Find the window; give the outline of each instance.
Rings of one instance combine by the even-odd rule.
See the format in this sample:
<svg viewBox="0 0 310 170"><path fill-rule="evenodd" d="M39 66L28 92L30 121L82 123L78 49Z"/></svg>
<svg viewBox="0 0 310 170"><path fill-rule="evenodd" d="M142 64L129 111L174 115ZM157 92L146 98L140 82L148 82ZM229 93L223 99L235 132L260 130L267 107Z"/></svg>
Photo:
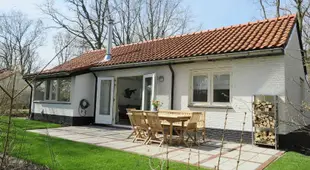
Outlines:
<svg viewBox="0 0 310 170"><path fill-rule="evenodd" d="M34 100L44 100L44 94L46 89L45 86L45 82L43 81L38 81L40 82L36 82L35 85L35 91Z"/></svg>
<svg viewBox="0 0 310 170"><path fill-rule="evenodd" d="M191 90L192 96L191 102L196 103L206 104L219 103L217 104L224 103L229 103L230 101L230 74L228 73L205 72L202 73L200 72L196 73L192 73L192 88Z"/></svg>
<svg viewBox="0 0 310 170"><path fill-rule="evenodd" d="M193 76L193 101L196 102L207 102L208 100L208 87L209 85L208 80L208 76L203 75L199 75L197 76Z"/></svg>
<svg viewBox="0 0 310 170"><path fill-rule="evenodd" d="M35 89L34 100L40 100L55 101L70 102L71 84L71 78L64 78L60 79L55 79L51 80L39 81L35 83Z"/></svg>
<svg viewBox="0 0 310 170"><path fill-rule="evenodd" d="M213 75L213 102L229 102L230 96L230 75L228 74L216 74L218 75Z"/></svg>
<svg viewBox="0 0 310 170"><path fill-rule="evenodd" d="M56 96L57 92L57 80L51 80L51 98L49 99L54 100L56 100L57 94Z"/></svg>
<svg viewBox="0 0 310 170"><path fill-rule="evenodd" d="M45 99L45 100L49 100L50 98L50 93L51 81L47 80L49 81L46 81L46 89L45 94L46 92Z"/></svg>
<svg viewBox="0 0 310 170"><path fill-rule="evenodd" d="M64 101L69 102L70 100L70 95L71 83L71 79L61 79L59 80L58 93L58 101Z"/></svg>

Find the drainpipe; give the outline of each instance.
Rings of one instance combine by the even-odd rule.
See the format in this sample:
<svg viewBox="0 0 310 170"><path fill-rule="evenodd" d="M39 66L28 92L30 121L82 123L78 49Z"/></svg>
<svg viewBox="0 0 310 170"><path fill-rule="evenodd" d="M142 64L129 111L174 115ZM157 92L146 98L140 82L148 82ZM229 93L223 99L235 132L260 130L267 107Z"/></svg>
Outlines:
<svg viewBox="0 0 310 170"><path fill-rule="evenodd" d="M95 123L96 112L96 108L97 94L97 85L98 79L97 75L93 72L90 72L94 75L95 79L95 87L93 88L95 88L94 103L94 118L93 122Z"/></svg>
<svg viewBox="0 0 310 170"><path fill-rule="evenodd" d="M30 99L29 103L30 101L29 106L29 118L32 119L33 118L32 109L32 105L33 91L33 86L32 86L30 82L29 84L29 81L25 79L24 78L25 81L31 89L30 94L30 96L29 101Z"/></svg>
<svg viewBox="0 0 310 170"><path fill-rule="evenodd" d="M174 108L174 89L175 77L175 73L173 69L171 64L169 64L169 68L171 73L171 102L170 100L171 106L171 110L175 109Z"/></svg>

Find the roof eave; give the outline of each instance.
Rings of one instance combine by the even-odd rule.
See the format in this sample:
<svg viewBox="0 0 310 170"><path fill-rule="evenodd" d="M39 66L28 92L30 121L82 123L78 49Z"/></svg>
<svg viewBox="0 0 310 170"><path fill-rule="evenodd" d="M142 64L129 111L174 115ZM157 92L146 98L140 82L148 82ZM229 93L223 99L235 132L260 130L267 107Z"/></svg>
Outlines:
<svg viewBox="0 0 310 170"><path fill-rule="evenodd" d="M24 74L23 79L28 79L26 80L33 79L41 79L59 77L64 77L69 76L71 72L58 72L54 73L49 73L37 74L25 75Z"/></svg>
<svg viewBox="0 0 310 170"><path fill-rule="evenodd" d="M284 54L284 51L282 47L277 47L279 48L272 48L268 49L256 50L240 52L236 52L219 54L206 55L202 56L198 56L182 58L170 59L166 60L148 61L144 62L130 63L115 65L99 66L90 68L91 71L96 71L109 70L123 68L141 67L146 66L151 66L169 64L185 63L189 62L198 61L222 60L229 59L246 58L264 56L279 55Z"/></svg>

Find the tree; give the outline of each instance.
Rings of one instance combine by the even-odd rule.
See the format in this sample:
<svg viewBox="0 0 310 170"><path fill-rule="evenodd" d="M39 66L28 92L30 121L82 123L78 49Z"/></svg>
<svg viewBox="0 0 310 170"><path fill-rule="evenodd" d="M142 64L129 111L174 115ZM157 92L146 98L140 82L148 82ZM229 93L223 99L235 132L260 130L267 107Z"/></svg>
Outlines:
<svg viewBox="0 0 310 170"><path fill-rule="evenodd" d="M74 57L78 56L87 50L88 50L88 47L83 40L77 39L75 39L73 35L68 32L58 32L53 38L54 47L55 53L58 53L62 48L63 50L58 54L57 59L58 57L58 63L61 64L73 58ZM69 42L73 40L74 39L74 40L73 42ZM65 48L63 47L68 46Z"/></svg>
<svg viewBox="0 0 310 170"><path fill-rule="evenodd" d="M99 0L64 0L68 10L65 12L58 10L53 0L46 0L46 3L41 6L42 11L52 19L58 27L63 28L71 34L85 41L91 49L99 49L103 48L107 37L107 21L110 19L114 19L113 40L114 45L119 45L126 44L169 36L177 34L182 34L191 30L190 24L191 22L191 16L189 10L186 10L182 5L182 0Z"/></svg>
<svg viewBox="0 0 310 170"><path fill-rule="evenodd" d="M165 37L177 34L183 34L191 30L190 25L192 17L191 19L190 11L185 9L182 5L182 0L141 0L142 3L140 9L138 17L138 36L140 41L144 40L148 40Z"/></svg>
<svg viewBox="0 0 310 170"><path fill-rule="evenodd" d="M280 17L281 16L280 11L281 1L279 0L258 0L258 1L260 5L261 10L264 18L266 19L268 18L268 14L269 10L273 11L274 9L275 11L275 15L276 17ZM272 13L274 12L270 12Z"/></svg>
<svg viewBox="0 0 310 170"><path fill-rule="evenodd" d="M13 67L18 66L22 74L29 73L37 69L36 61L38 61L38 55L37 51L39 47L43 45L43 35L44 31L43 24L40 20L32 20L28 19L26 15L20 12L14 11L7 13L3 13L0 18L0 62L4 68L8 69L13 70Z"/></svg>
<svg viewBox="0 0 310 170"><path fill-rule="evenodd" d="M100 49L104 47L103 43L104 43L107 35L106 26L106 22L108 11L108 0L64 0L64 4L62 6L67 6L67 11L62 12L55 7L53 0L47 0L46 3L41 6L41 10L51 19L56 23L58 27L63 28L71 34L85 41L91 49Z"/></svg>
<svg viewBox="0 0 310 170"><path fill-rule="evenodd" d="M141 6L142 0L113 0L111 4L110 11L111 15L115 21L114 27L113 30L113 42L116 46L120 45L133 43L138 41L137 32L138 17L141 9Z"/></svg>

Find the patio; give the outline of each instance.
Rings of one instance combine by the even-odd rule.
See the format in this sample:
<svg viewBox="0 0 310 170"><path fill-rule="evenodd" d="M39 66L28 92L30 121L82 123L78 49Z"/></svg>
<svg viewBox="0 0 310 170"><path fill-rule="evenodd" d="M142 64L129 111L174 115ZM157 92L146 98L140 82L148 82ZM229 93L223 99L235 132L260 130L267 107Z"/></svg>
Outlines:
<svg viewBox="0 0 310 170"><path fill-rule="evenodd" d="M158 147L158 144L150 145L143 145L142 142L137 142L133 143L131 139L126 139L131 132L131 130L111 127L85 126L73 126L69 127L66 127L47 129L28 130L32 132L46 135L47 134L54 137L62 138L74 141L92 144L99 146L122 150L123 151L145 155L162 159L166 159L167 146ZM196 146L192 148L168 146L169 153L168 156L170 160L198 165L202 167L213 168L217 165L220 152L220 147L221 143L218 141L209 141L200 146ZM252 169L263 169L274 160L281 156L284 152L278 150L262 148L246 144L241 147L241 154L240 158L239 169L251 170ZM220 160L220 169L227 170L236 169L237 161L240 147L238 143L231 143L225 142L222 152L222 156Z"/></svg>

